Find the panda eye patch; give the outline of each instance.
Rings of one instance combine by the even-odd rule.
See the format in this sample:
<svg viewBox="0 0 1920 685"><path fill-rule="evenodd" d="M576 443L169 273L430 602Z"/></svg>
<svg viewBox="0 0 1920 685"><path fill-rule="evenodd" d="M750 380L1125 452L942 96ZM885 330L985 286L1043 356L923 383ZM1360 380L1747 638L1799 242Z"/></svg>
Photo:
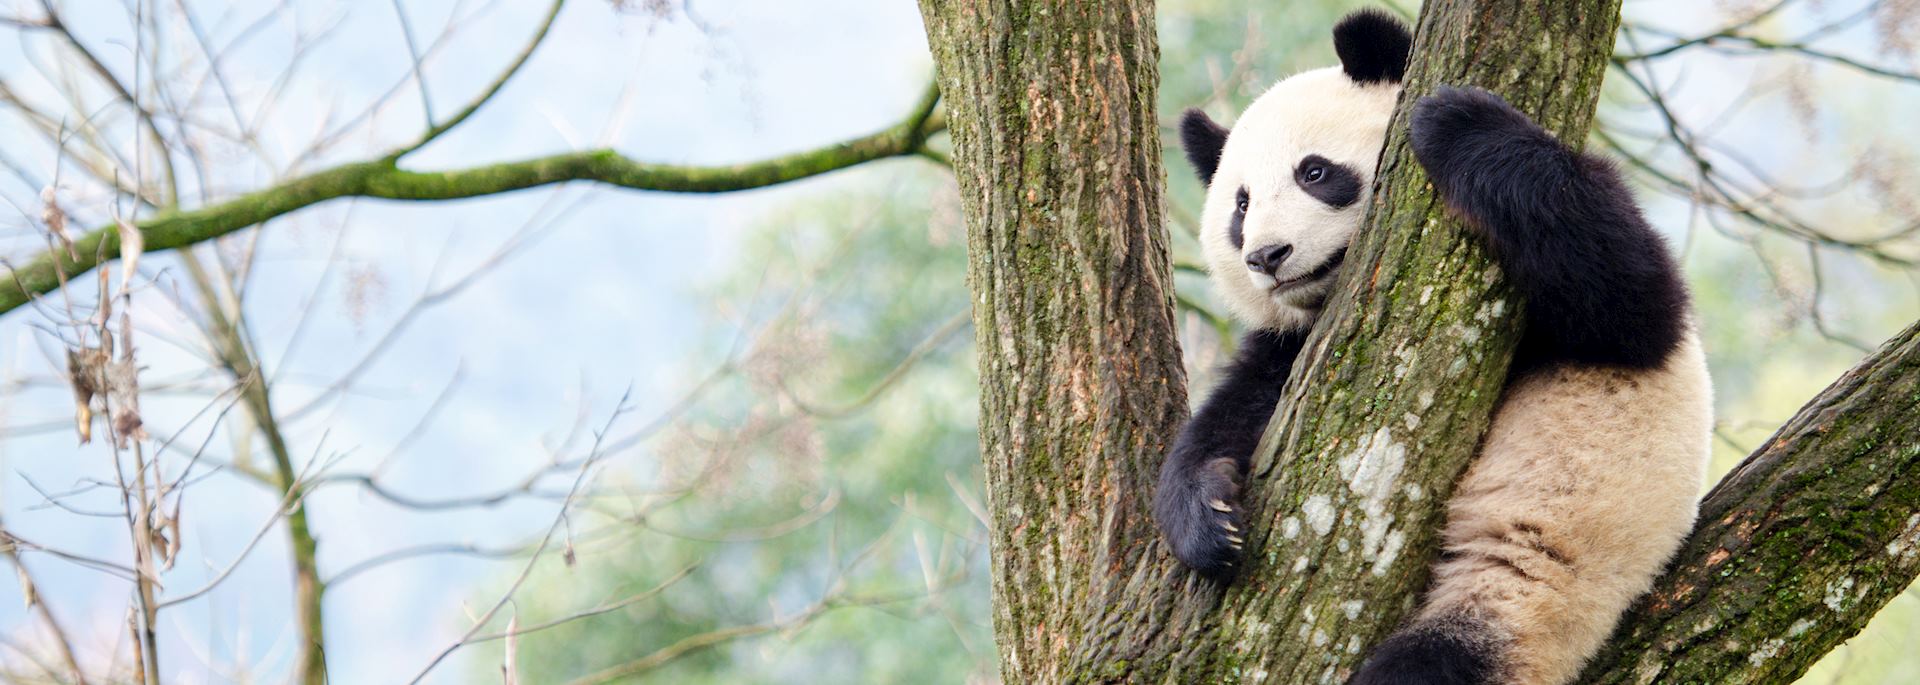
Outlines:
<svg viewBox="0 0 1920 685"><path fill-rule="evenodd" d="M1228 229L1228 237L1233 247L1237 250L1243 248L1244 238L1244 221L1250 201L1249 193L1245 187L1241 187L1238 191L1236 197L1236 208L1231 218Z"/></svg>
<svg viewBox="0 0 1920 685"><path fill-rule="evenodd" d="M1358 199L1362 189L1360 177L1353 169L1316 154L1309 154L1301 160L1294 171L1296 184L1309 195L1332 208L1339 209L1352 205Z"/></svg>

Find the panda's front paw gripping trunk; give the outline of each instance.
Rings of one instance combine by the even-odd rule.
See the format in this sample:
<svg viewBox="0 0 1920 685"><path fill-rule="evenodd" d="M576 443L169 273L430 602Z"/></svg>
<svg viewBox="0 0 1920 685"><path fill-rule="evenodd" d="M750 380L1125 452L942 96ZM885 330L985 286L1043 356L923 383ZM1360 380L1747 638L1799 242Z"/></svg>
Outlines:
<svg viewBox="0 0 1920 685"><path fill-rule="evenodd" d="M1181 432L1162 466L1154 498L1154 516L1174 555L1189 567L1213 580L1225 582L1236 574L1244 543L1244 518L1239 495L1261 435L1280 398L1293 363L1303 343L1307 331L1254 331L1246 336L1234 361L1221 371L1221 380Z"/></svg>

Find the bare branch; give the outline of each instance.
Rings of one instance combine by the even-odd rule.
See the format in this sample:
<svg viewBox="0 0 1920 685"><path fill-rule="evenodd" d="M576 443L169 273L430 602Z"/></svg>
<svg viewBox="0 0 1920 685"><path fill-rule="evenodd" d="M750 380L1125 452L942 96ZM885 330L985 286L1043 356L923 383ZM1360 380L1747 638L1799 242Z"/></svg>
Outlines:
<svg viewBox="0 0 1920 685"><path fill-rule="evenodd" d="M631 189L695 193L728 192L784 183L890 157L916 154L945 121L933 113L939 97L932 88L906 120L887 130L828 146L753 163L714 167L697 167L640 163L612 150L583 151L501 164L437 172L417 172L399 169L390 158L346 164L299 178L210 207L159 214L139 223L149 252L176 248L222 236L331 199L358 197L427 201L476 197L571 181L593 181ZM11 272L11 278L0 278L0 314L58 287L58 272L79 275L102 263L101 254L117 250L116 229L108 225L75 240L76 256L47 251Z"/></svg>
<svg viewBox="0 0 1920 685"><path fill-rule="evenodd" d="M53 615L44 598L38 595L32 573L24 564L11 545L0 545L0 555L14 566L20 578L23 593L29 605L37 614L52 635L55 648L65 664L67 673L77 685L87 685L87 680L72 649L72 641L63 627Z"/></svg>
<svg viewBox="0 0 1920 685"><path fill-rule="evenodd" d="M519 574L502 595L488 610L474 620L471 628L457 641L440 652L417 674L408 682L418 683L450 654L473 641L475 637L513 597L530 576L543 551L550 545L555 535L566 521L568 512L592 468L602 455L601 442L615 421L630 409L627 403L630 398L630 390L623 395L598 434L595 446L580 466L567 497L560 505L551 524Z"/></svg>
<svg viewBox="0 0 1920 685"><path fill-rule="evenodd" d="M434 126L435 117L422 62L422 53L416 43L411 25L401 0L392 0L392 6L396 14L412 66L411 75L417 86L421 99L424 117L430 128Z"/></svg>
<svg viewBox="0 0 1920 685"><path fill-rule="evenodd" d="M822 406L802 399L785 386L783 378L780 382L781 393L793 402L801 411L818 418L834 419L845 418L867 407L885 393L885 391L907 375L917 363L930 354L954 334L971 324L970 312L963 311L951 317L912 349L898 364L857 398L840 406Z"/></svg>
<svg viewBox="0 0 1920 685"><path fill-rule="evenodd" d="M81 56L86 65L109 87L122 102L132 108L158 151L166 177L166 191L163 195L177 204L177 176L170 158L169 147L154 118L152 111L142 105L136 95L124 85L112 71L73 33L55 7L52 0L40 0L46 16L43 27L59 34L74 51Z"/></svg>
<svg viewBox="0 0 1920 685"><path fill-rule="evenodd" d="M548 629L576 621L612 612L654 597L690 574L701 564L697 562L686 566L649 590L614 602L607 603L548 621L524 627L513 627L506 631L476 636L469 640L467 644L474 644L524 635Z"/></svg>

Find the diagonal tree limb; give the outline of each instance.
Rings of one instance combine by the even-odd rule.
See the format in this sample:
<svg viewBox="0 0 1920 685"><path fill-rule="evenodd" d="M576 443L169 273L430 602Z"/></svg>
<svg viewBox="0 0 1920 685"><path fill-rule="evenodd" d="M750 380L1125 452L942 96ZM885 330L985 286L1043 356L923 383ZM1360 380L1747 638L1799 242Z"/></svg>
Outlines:
<svg viewBox="0 0 1920 685"><path fill-rule="evenodd" d="M1891 339L1819 394L1707 495L1696 529L1666 574L1590 666L1582 682L1601 684L1662 682L1791 683L1831 649L1856 634L1881 607L1911 585L1920 570L1920 323Z"/></svg>
<svg viewBox="0 0 1920 685"><path fill-rule="evenodd" d="M7 545L0 547L0 556L12 564L16 569L27 602L50 632L55 652L60 656L67 671L62 677L71 677L76 685L87 685L88 681L75 655L73 643L68 633L55 617L43 598L38 597L36 589L38 584L34 580L32 574L19 557L15 547Z"/></svg>
<svg viewBox="0 0 1920 685"><path fill-rule="evenodd" d="M65 22L64 18L51 0L41 0L41 5L46 15L44 21L35 27L57 32L71 49L81 56L86 65L112 90L116 97L132 109L157 150L166 179L164 197L176 198L178 190L177 174L170 158L171 148L162 133L151 110L142 104L138 98L91 49L86 46ZM134 185L141 184L137 178Z"/></svg>

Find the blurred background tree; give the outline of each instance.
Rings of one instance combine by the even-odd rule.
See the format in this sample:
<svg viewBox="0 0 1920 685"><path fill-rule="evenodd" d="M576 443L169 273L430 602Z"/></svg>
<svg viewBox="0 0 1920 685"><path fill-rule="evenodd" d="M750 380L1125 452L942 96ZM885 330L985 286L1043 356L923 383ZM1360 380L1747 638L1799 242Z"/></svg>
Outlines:
<svg viewBox="0 0 1920 685"><path fill-rule="evenodd" d="M919 132L854 169L777 188L705 198L575 184L453 202L340 201L231 226L193 252L147 252L111 317L95 316L125 276L69 271L71 284L0 318L0 524L21 595L0 603L0 678L21 682L131 682L141 677L141 560L156 567L152 656L162 682L277 682L322 663L334 682L440 681L599 682L989 682L996 678L962 225L937 109ZM726 166L810 151L912 121L932 67L912 3L569 1L543 40L530 43L549 5L450 1L242 3L70 1L0 5L0 141L0 255L21 269L57 244L46 208L57 206L69 234L210 206L314 172L384 156L452 123L399 167L468 170L606 146L643 161ZM1718 389L1717 471L1731 467L1864 351L1920 316L1919 117L1920 2L1629 2L1591 147L1623 160L1654 220L1682 250ZM1171 142L1173 115L1193 105L1228 121L1274 79L1333 61L1325 30L1357 3L1164 0L1158 7L1170 229L1193 397L1234 339L1197 267L1198 187ZM97 348L102 330L137 352L144 453L114 449L105 417L77 448L67 351ZM1804 678L1813 683L1894 683L1920 668L1910 644L1920 600L1911 590ZM325 648L306 648L296 627L298 546L312 543ZM672 183L596 167L563 178L611 180L641 191ZM311 515L311 540L287 530L289 503ZM137 475L156 504L130 503Z"/></svg>

